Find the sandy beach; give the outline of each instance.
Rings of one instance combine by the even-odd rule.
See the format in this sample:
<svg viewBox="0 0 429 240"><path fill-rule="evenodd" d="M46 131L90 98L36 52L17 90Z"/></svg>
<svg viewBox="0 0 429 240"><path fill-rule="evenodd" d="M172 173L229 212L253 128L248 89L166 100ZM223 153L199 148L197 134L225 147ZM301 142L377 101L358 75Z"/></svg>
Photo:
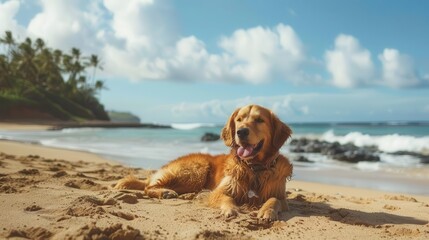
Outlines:
<svg viewBox="0 0 429 240"><path fill-rule="evenodd" d="M1 221L0 238L61 239L99 239L107 237L113 239L358 239L429 239L429 197L337 186L292 180L287 185L290 210L281 214L280 220L272 223L259 222L255 217L255 211L243 208L240 215L233 219L225 219L218 210L209 208L204 204L207 193L181 195L179 199L162 200L149 198L139 191L122 191L111 189L117 180L130 174L143 178L147 177L151 172L147 170L123 166L89 153L45 147L33 144L8 141L0 141L0 195ZM20 125L2 124L0 128L19 129ZM38 129L44 126L20 126L24 130Z"/></svg>

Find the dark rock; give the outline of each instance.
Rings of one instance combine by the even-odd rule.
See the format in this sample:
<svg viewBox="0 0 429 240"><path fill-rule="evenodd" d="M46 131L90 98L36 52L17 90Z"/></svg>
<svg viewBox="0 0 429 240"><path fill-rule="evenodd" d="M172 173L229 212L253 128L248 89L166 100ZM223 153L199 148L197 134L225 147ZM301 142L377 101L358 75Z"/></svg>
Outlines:
<svg viewBox="0 0 429 240"><path fill-rule="evenodd" d="M319 153L323 150L324 146L324 144L319 141L316 140L316 141L311 142L311 143L304 147L304 151L308 153Z"/></svg>
<svg viewBox="0 0 429 240"><path fill-rule="evenodd" d="M298 153L305 153L305 149L303 147L299 146L293 146L295 147L290 147L291 152Z"/></svg>
<svg viewBox="0 0 429 240"><path fill-rule="evenodd" d="M428 156L425 158L420 160L421 163L424 164L429 164L429 156Z"/></svg>
<svg viewBox="0 0 429 240"><path fill-rule="evenodd" d="M322 149L321 153L325 155L332 156L336 156L334 155L340 154L345 152L345 150L343 149L341 144L337 142L333 142L335 143L325 143L325 147Z"/></svg>
<svg viewBox="0 0 429 240"><path fill-rule="evenodd" d="M311 161L306 157L299 155L301 156L299 156L292 161L296 162L300 162L313 163L313 161Z"/></svg>
<svg viewBox="0 0 429 240"><path fill-rule="evenodd" d="M216 141L220 139L220 135L212 133L206 133L201 137L201 141L206 142L212 141Z"/></svg>
<svg viewBox="0 0 429 240"><path fill-rule="evenodd" d="M293 139L290 144L291 147L290 148L291 151L294 152L300 153L307 152L308 148L306 148L309 143L309 140L305 138L302 138L298 139Z"/></svg>
<svg viewBox="0 0 429 240"><path fill-rule="evenodd" d="M363 151L365 150L359 149L361 150L354 150L348 151L334 155L333 158L340 161L343 161L351 163L357 163L362 161L366 161L375 162L380 160L379 156Z"/></svg>
<svg viewBox="0 0 429 240"><path fill-rule="evenodd" d="M300 153L319 153L325 155L337 160L352 163L356 163L362 161L379 161L378 150L376 147L358 147L353 144L349 143L343 145L338 142L334 142L332 143L324 141L307 139L308 138L302 138L300 139L295 139L291 141L290 148L291 152Z"/></svg>
<svg viewBox="0 0 429 240"><path fill-rule="evenodd" d="M424 164L429 164L429 155L427 155L419 153L407 151L398 151L391 154L396 155L407 155L415 157L420 159L420 162Z"/></svg>
<svg viewBox="0 0 429 240"><path fill-rule="evenodd" d="M294 146L297 145L297 144L299 140L297 139L292 139L290 143L289 144L290 146Z"/></svg>
<svg viewBox="0 0 429 240"><path fill-rule="evenodd" d="M310 141L306 138L302 138L298 139L293 139L290 143L290 145L295 146L304 146L308 144L309 142Z"/></svg>

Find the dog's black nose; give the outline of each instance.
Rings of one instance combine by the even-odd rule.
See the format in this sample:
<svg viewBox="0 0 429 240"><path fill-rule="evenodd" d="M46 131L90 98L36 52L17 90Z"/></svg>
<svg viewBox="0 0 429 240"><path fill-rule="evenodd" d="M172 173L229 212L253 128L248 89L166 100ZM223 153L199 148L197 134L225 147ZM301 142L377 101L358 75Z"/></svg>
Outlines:
<svg viewBox="0 0 429 240"><path fill-rule="evenodd" d="M244 139L248 137L249 133L249 129L247 128L241 128L237 130L237 134L240 139Z"/></svg>

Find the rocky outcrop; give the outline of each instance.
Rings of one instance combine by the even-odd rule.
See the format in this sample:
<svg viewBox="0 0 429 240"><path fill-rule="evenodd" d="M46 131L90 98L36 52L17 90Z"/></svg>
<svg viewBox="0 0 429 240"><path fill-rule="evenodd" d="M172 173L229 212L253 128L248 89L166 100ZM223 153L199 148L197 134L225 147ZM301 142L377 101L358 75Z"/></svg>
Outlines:
<svg viewBox="0 0 429 240"><path fill-rule="evenodd" d="M206 133L201 137L201 141L205 142L216 141L220 139L220 135L213 133Z"/></svg>
<svg viewBox="0 0 429 240"><path fill-rule="evenodd" d="M375 162L381 160L377 154L378 150L376 147L358 147L351 143L347 144L341 144L337 142L332 143L325 141L315 140L304 138L296 139L291 141L290 146L291 151L297 153L319 153L330 157L336 160L352 163L356 163L362 161L366 161Z"/></svg>
<svg viewBox="0 0 429 240"><path fill-rule="evenodd" d="M110 111L107 111L108 114L111 122L130 123L139 123L141 122L139 117L129 112Z"/></svg>

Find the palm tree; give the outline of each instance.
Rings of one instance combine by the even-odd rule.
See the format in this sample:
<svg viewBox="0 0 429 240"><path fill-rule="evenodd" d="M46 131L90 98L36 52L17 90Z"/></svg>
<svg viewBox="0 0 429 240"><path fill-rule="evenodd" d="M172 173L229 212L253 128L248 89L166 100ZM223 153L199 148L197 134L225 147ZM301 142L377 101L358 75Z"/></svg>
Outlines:
<svg viewBox="0 0 429 240"><path fill-rule="evenodd" d="M38 73L34 60L36 55L35 51L32 46L32 42L30 38L27 38L24 42L19 45L17 51L15 51L14 56L14 61L16 58L17 65L16 72L17 70L16 75L22 75L23 79L25 79L30 82L33 82L33 84L39 84Z"/></svg>
<svg viewBox="0 0 429 240"><path fill-rule="evenodd" d="M72 53L72 57L76 60L74 61L79 61L80 59L81 54L80 50L76 48L72 48L71 53Z"/></svg>
<svg viewBox="0 0 429 240"><path fill-rule="evenodd" d="M104 82L105 81L97 80L94 86L95 90L98 91L103 89L107 89Z"/></svg>
<svg viewBox="0 0 429 240"><path fill-rule="evenodd" d="M10 85L9 74L9 65L7 61L7 59L5 55L0 55L0 91L4 89L7 89L11 87Z"/></svg>
<svg viewBox="0 0 429 240"><path fill-rule="evenodd" d="M45 43L41 38L37 38L35 42L35 46L37 51L40 52L45 48Z"/></svg>
<svg viewBox="0 0 429 240"><path fill-rule="evenodd" d="M26 45L32 46L32 39L28 37L27 37L23 43L28 44Z"/></svg>
<svg viewBox="0 0 429 240"><path fill-rule="evenodd" d="M2 43L6 45L8 47L7 52L7 59L9 63L11 60L11 58L12 50L16 43L15 44L15 40L11 31L5 31L5 34L3 38L0 38L0 43Z"/></svg>
<svg viewBox="0 0 429 240"><path fill-rule="evenodd" d="M56 51L55 49L53 53L54 59L54 61L58 66L61 62L63 54L61 50L56 49Z"/></svg>
<svg viewBox="0 0 429 240"><path fill-rule="evenodd" d="M103 106L99 102L96 96L102 89L106 89L104 82L100 80L96 81L96 74L97 68L102 69L100 65L100 60L97 55L91 55L88 57L82 56L81 51L76 48L72 48L69 54L65 54L60 50L48 48L43 39L39 38L34 41L30 38L26 38L23 42L16 42L11 31L6 31L4 36L0 37L0 45L4 45L6 54L0 54L0 95L9 93L34 101L38 102L48 109L50 109L50 102L56 102L56 99L66 98L75 103L93 112L96 117L100 119L109 120ZM87 74L83 74L88 67L92 67L92 84L86 83L89 78ZM73 112L76 110L73 106L72 109L64 109L65 112L70 111L74 115L79 116L79 112ZM52 110L63 117L63 113L59 114L56 110ZM67 82L64 78L68 78ZM57 104L61 105L61 101Z"/></svg>
<svg viewBox="0 0 429 240"><path fill-rule="evenodd" d="M85 70L85 68L80 61L81 55L81 54L80 50L76 48L72 48L71 53L71 60L70 58L71 64L69 67L70 73L69 80L76 82L79 78L81 73Z"/></svg>
<svg viewBox="0 0 429 240"><path fill-rule="evenodd" d="M44 48L36 57L35 61L37 66L39 79L41 80L42 85L46 87L49 90L55 90L53 91L59 90L62 84L63 80L61 74L61 70L59 66L55 61L55 58L52 52L48 48Z"/></svg>
<svg viewBox="0 0 429 240"><path fill-rule="evenodd" d="M64 68L64 72L71 72L72 66L72 57L70 55L64 54L62 56L62 63Z"/></svg>
<svg viewBox="0 0 429 240"><path fill-rule="evenodd" d="M93 55L90 56L88 66L89 66L93 67L92 82L93 86L95 81L96 69L98 68L102 70L103 70L102 66L100 66L100 61L98 57L98 56L93 54Z"/></svg>

